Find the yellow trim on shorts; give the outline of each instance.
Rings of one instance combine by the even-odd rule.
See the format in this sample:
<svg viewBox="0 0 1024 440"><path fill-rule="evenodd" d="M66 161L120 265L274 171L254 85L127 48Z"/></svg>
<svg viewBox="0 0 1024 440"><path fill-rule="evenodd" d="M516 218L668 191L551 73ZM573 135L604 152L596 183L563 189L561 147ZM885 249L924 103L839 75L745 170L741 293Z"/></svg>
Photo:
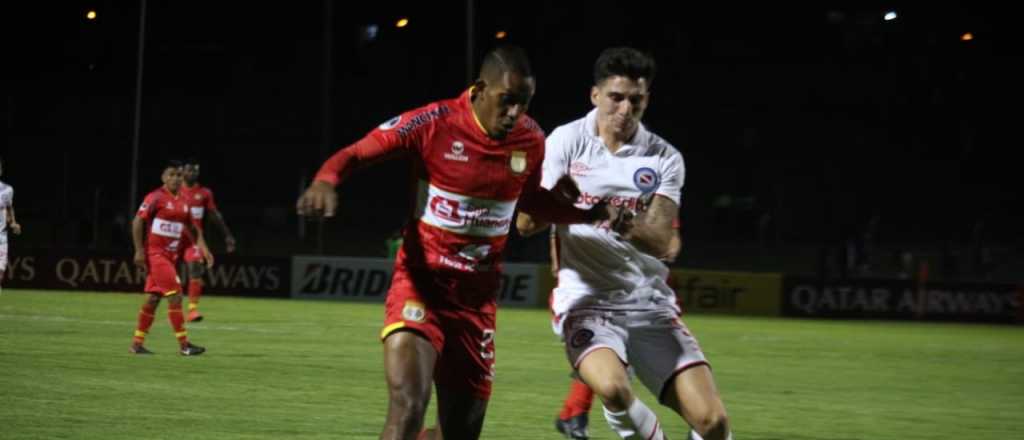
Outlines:
<svg viewBox="0 0 1024 440"><path fill-rule="evenodd" d="M170 291L169 291L162 293L162 296L165 297L171 296L180 292L177 290L172 290Z"/></svg>
<svg viewBox="0 0 1024 440"><path fill-rule="evenodd" d="M394 331L405 326L405 321L400 321L391 324L383 328L381 332L380 338L383 340L390 334Z"/></svg>

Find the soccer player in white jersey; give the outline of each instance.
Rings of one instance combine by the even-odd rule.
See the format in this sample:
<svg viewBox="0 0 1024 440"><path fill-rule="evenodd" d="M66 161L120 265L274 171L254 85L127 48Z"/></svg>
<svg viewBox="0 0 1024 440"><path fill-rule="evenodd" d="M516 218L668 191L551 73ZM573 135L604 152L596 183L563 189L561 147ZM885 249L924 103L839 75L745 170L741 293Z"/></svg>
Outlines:
<svg viewBox="0 0 1024 440"><path fill-rule="evenodd" d="M557 128L547 139L542 186L549 188L563 176L572 176L581 191L576 206L582 208L601 201L633 211L636 215L623 226L557 225L559 272L552 305L556 331L562 336L570 364L602 400L606 421L619 436L626 439L662 439L666 437L654 412L633 394L627 364L660 402L677 412L692 428L690 438L712 440L731 439L728 418L707 362L696 340L680 319L673 291L666 284L667 267L659 260L668 254L681 195L685 169L681 154L662 138L647 130L640 121L649 101L649 89L655 73L654 59L632 48L605 49L595 64L591 100L595 108L583 118ZM521 213L516 225L524 236L546 229L547 225Z"/></svg>
<svg viewBox="0 0 1024 440"><path fill-rule="evenodd" d="M13 187L1 181L0 182L0 285L2 285L8 262L8 229L16 235L21 234L21 226L16 220L13 202L14 192ZM2 175L2 160L0 160L0 175Z"/></svg>

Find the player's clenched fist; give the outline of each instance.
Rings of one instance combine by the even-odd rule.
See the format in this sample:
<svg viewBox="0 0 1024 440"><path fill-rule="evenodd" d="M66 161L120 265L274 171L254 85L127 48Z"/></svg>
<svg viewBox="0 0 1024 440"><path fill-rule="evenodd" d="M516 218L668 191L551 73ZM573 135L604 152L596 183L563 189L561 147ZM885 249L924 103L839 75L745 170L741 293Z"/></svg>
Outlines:
<svg viewBox="0 0 1024 440"><path fill-rule="evenodd" d="M329 183L322 181L314 181L299 199L297 203L297 211L299 215L306 216L314 216L333 217L335 213L337 205L337 195L334 187Z"/></svg>

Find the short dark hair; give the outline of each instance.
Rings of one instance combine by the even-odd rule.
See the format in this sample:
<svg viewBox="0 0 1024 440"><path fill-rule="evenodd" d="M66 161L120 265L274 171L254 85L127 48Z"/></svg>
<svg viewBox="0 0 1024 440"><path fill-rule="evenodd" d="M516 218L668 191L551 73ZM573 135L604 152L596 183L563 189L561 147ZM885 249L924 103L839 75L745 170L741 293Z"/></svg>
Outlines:
<svg viewBox="0 0 1024 440"><path fill-rule="evenodd" d="M163 169L165 170L168 168L179 168L183 166L183 162L180 160L174 159L170 159L166 161Z"/></svg>
<svg viewBox="0 0 1024 440"><path fill-rule="evenodd" d="M184 165L197 165L197 167L200 163L198 158L193 156L194 157L189 157L185 159L182 163Z"/></svg>
<svg viewBox="0 0 1024 440"><path fill-rule="evenodd" d="M485 56L481 65L480 78L493 78L499 76L504 73L515 73L525 77L533 77L532 70L526 51L520 47L508 45L496 48L488 52Z"/></svg>
<svg viewBox="0 0 1024 440"><path fill-rule="evenodd" d="M594 85L599 85L608 78L615 76L623 76L634 80L645 79L649 86L653 82L656 72L656 64L653 57L638 50L628 47L615 47L604 50L598 57L594 67Z"/></svg>

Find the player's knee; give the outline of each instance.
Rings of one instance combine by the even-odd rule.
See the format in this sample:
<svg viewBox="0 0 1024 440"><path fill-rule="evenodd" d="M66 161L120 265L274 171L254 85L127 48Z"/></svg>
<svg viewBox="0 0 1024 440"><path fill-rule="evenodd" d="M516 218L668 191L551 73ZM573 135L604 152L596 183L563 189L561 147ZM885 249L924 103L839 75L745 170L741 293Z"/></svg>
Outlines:
<svg viewBox="0 0 1024 440"><path fill-rule="evenodd" d="M201 285L204 284L202 277L205 275L205 267L200 263L196 262L192 262L188 264L189 276L190 280L194 280Z"/></svg>
<svg viewBox="0 0 1024 440"><path fill-rule="evenodd" d="M701 433L705 440L725 440L730 430L728 417L723 410L717 410L698 415L694 421L694 429Z"/></svg>
<svg viewBox="0 0 1024 440"><path fill-rule="evenodd" d="M605 406L614 411L620 411L626 409L632 403L633 397L632 391L628 380L622 380L619 378L608 378L610 379L600 381L591 387L594 391L601 399Z"/></svg>
<svg viewBox="0 0 1024 440"><path fill-rule="evenodd" d="M391 410L402 419L412 422L423 420L429 401L429 396L423 396L417 392L406 390L392 390L391 395L390 404Z"/></svg>

